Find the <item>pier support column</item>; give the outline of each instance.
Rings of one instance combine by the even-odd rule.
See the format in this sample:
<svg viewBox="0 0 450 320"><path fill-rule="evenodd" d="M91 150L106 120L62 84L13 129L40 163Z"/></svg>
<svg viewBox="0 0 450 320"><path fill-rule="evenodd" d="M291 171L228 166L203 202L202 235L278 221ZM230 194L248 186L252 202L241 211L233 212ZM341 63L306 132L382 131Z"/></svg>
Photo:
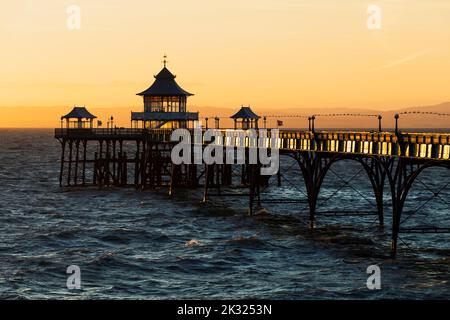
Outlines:
<svg viewBox="0 0 450 320"><path fill-rule="evenodd" d="M77 139L75 143L76 147L75 163L74 183L75 186L79 185L78 184L78 178L79 160L79 154L80 140Z"/></svg>
<svg viewBox="0 0 450 320"><path fill-rule="evenodd" d="M83 158L82 175L82 186L85 186L86 184L86 171L87 153L87 140L83 140L82 145L83 143Z"/></svg>
<svg viewBox="0 0 450 320"><path fill-rule="evenodd" d="M140 146L141 144L139 140L137 141L136 142L136 150L134 162L134 185L137 189L139 185L140 170L140 166L141 162L140 157L141 159Z"/></svg>
<svg viewBox="0 0 450 320"><path fill-rule="evenodd" d="M416 159L412 159L400 157L398 160L389 162L381 162L383 165L387 175L390 187L392 200L392 228L391 251L391 256L396 257L398 246L398 239L400 231L402 212L403 214L404 205L409 192L414 182L421 172L427 168L434 166L436 162L432 160L425 161Z"/></svg>
<svg viewBox="0 0 450 320"><path fill-rule="evenodd" d="M121 176L121 184L122 186L126 186L128 183L128 159L127 154L126 152L122 152L122 164L121 169L122 167Z"/></svg>
<svg viewBox="0 0 450 320"><path fill-rule="evenodd" d="M187 182L183 180L183 169L185 166L184 164L178 165L177 165L172 162L171 163L170 173L169 190L169 196L173 195L174 187L182 185ZM186 180L187 178L187 170L186 172Z"/></svg>
<svg viewBox="0 0 450 320"><path fill-rule="evenodd" d="M210 166L206 164L204 164L204 191L203 198L202 202L207 202L208 198L208 193L210 176L210 172L209 168Z"/></svg>
<svg viewBox="0 0 450 320"><path fill-rule="evenodd" d="M106 186L110 186L112 184L110 183L112 175L110 170L111 154L111 141L107 140L105 141L106 145L106 148L105 163L104 167L105 171L105 184Z"/></svg>
<svg viewBox="0 0 450 320"><path fill-rule="evenodd" d="M97 186L98 182L98 154L99 153L95 152L94 157L93 181L93 185L96 186Z"/></svg>
<svg viewBox="0 0 450 320"><path fill-rule="evenodd" d="M254 164L250 164L252 165L248 165L249 177L249 212L248 210L249 215L252 215L254 211L255 207L255 201L256 203L256 208L259 209L261 208L260 189L260 165Z"/></svg>
<svg viewBox="0 0 450 320"><path fill-rule="evenodd" d="M363 157L361 158L357 158L356 160L361 163L368 176L371 183L374 194L377 207L378 217L380 227L383 228L384 226L384 203L383 201L384 187L387 173L384 169L385 166L389 166L393 159L388 157ZM384 163L383 167L382 161Z"/></svg>
<svg viewBox="0 0 450 320"><path fill-rule="evenodd" d="M72 164L73 146L73 140L69 140L69 163L68 168L67 185L70 186L71 184L71 180Z"/></svg>
<svg viewBox="0 0 450 320"><path fill-rule="evenodd" d="M118 185L118 181L117 180L118 176L117 171L117 163L116 146L116 140L113 140L111 141L112 145L112 155L111 159L112 163L112 175L111 173L112 183L114 185Z"/></svg>
<svg viewBox="0 0 450 320"><path fill-rule="evenodd" d="M144 190L147 184L147 167L150 162L154 160L150 158L149 150L151 153L152 146L150 143L144 142L142 144L142 150L140 160L140 190Z"/></svg>
<svg viewBox="0 0 450 320"><path fill-rule="evenodd" d="M281 187L281 177L282 179L281 170L281 162L277 173L277 186L280 187Z"/></svg>
<svg viewBox="0 0 450 320"><path fill-rule="evenodd" d="M59 184L61 188L62 186L63 177L64 171L65 155L66 143L66 139L63 139L61 142L61 160L60 169Z"/></svg>
<svg viewBox="0 0 450 320"><path fill-rule="evenodd" d="M312 230L315 226L315 221L317 202L319 193L326 174L332 164L336 159L332 156L326 156L328 155L309 151L305 152L300 152L294 155L299 165L302 172L307 192L309 207L309 225Z"/></svg>

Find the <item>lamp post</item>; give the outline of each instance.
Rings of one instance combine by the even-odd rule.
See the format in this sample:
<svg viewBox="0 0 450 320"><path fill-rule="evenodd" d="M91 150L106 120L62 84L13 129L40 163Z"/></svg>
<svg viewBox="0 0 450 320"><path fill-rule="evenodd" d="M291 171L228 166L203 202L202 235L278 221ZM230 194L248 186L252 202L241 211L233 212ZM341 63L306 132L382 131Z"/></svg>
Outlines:
<svg viewBox="0 0 450 320"><path fill-rule="evenodd" d="M395 133L397 136L399 132L398 129L398 124L399 114L395 114Z"/></svg>
<svg viewBox="0 0 450 320"><path fill-rule="evenodd" d="M311 117L308 117L308 130L311 131Z"/></svg>
<svg viewBox="0 0 450 320"><path fill-rule="evenodd" d="M220 118L219 117L215 117L215 125L216 129L219 129L220 127Z"/></svg>
<svg viewBox="0 0 450 320"><path fill-rule="evenodd" d="M267 118L265 115L263 118L264 125L264 129L268 128L267 127Z"/></svg>
<svg viewBox="0 0 450 320"><path fill-rule="evenodd" d="M379 128L379 132L382 132L382 116L380 115L378 115L378 122Z"/></svg>
<svg viewBox="0 0 450 320"><path fill-rule="evenodd" d="M113 127L114 120L113 116L110 116L109 120L111 133L113 131L114 125Z"/></svg>
<svg viewBox="0 0 450 320"><path fill-rule="evenodd" d="M314 115L311 117L312 125L311 131L314 132L315 130L315 116Z"/></svg>

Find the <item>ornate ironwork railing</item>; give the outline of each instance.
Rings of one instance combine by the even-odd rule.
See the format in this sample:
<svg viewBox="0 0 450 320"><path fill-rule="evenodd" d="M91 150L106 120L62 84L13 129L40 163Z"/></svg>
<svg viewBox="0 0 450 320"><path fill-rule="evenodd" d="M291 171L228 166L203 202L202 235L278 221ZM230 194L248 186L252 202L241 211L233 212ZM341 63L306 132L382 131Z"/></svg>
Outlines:
<svg viewBox="0 0 450 320"><path fill-rule="evenodd" d="M450 133L407 133L352 131L318 131L314 132L301 130L280 130L275 140L271 140L271 131L267 130L264 137L259 136L260 140L258 145L271 148L276 145L280 150L289 151L309 151L335 153L342 153L374 155L397 156L415 158L422 158L442 160L450 160ZM55 129L55 138L80 139L94 140L99 139L121 139L126 140L141 139L152 140L158 142L171 142L172 129L159 129L114 128L110 129ZM243 146L248 147L253 146L248 131L243 138L237 134L244 132L230 129L218 129L223 137L214 143L226 146ZM195 142L192 129L190 129L191 141ZM210 142L203 139L203 129L201 143L205 144Z"/></svg>

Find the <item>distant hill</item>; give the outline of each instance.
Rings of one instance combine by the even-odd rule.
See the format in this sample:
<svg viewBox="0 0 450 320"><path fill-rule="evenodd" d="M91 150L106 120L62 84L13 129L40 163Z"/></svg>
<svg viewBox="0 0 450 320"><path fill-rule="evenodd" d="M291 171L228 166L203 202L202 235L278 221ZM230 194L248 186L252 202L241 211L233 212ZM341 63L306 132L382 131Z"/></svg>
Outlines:
<svg viewBox="0 0 450 320"><path fill-rule="evenodd" d="M337 114L342 113L383 114L383 127L391 129L394 125L394 114L406 111L418 111L444 113L450 113L450 101L438 105L411 107L380 112L374 109L354 108L287 108L283 109L275 108L261 108L253 107L254 111L261 116L266 115L273 115L277 117L268 117L268 127L275 127L277 119L282 120L285 128L305 128L308 124L307 119L286 117L288 115ZM0 107L0 127L31 128L52 128L60 126L60 117L70 111L72 107ZM317 117L316 128L377 128L377 118L362 117ZM401 115L399 123L401 128L450 128L450 116L442 117L427 115ZM117 126L130 127L130 111L140 111L142 107L120 107L116 108L87 108L101 120L105 127L108 118L113 115ZM202 117L222 116L221 126L232 127L232 122L228 117L236 112L239 108L223 108L190 106L189 111L199 111ZM212 118L209 126L213 125Z"/></svg>

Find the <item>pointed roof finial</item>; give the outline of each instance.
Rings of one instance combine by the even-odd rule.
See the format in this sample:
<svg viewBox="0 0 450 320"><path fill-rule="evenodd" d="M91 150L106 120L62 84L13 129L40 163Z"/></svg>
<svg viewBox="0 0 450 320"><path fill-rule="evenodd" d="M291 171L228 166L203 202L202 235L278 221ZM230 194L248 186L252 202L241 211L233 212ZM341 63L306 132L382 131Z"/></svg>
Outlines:
<svg viewBox="0 0 450 320"><path fill-rule="evenodd" d="M163 57L164 58L163 62L165 68L168 61L167 60L167 56L165 53Z"/></svg>

